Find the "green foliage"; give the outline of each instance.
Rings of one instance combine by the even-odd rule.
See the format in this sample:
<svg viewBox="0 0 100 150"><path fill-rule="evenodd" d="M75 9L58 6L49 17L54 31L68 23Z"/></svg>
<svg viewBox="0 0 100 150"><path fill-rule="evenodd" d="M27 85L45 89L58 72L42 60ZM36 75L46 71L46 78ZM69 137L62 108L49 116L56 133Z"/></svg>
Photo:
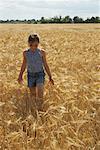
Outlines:
<svg viewBox="0 0 100 150"><path fill-rule="evenodd" d="M78 17L79 16L75 16L73 19L74 23L83 23L85 21L83 19Z"/></svg>
<svg viewBox="0 0 100 150"><path fill-rule="evenodd" d="M9 19L5 20L0 20L0 23L14 23L12 24L22 23L35 24L39 24L54 23L100 23L100 17L97 16L95 17L92 16L91 18L87 18L86 20L83 20L83 18L81 18L77 16L76 16L72 18L69 16L61 17L63 16L55 16L52 18L47 18L41 17L41 19L39 20L31 19L25 20L27 19L21 20L16 19L18 20L7 20Z"/></svg>

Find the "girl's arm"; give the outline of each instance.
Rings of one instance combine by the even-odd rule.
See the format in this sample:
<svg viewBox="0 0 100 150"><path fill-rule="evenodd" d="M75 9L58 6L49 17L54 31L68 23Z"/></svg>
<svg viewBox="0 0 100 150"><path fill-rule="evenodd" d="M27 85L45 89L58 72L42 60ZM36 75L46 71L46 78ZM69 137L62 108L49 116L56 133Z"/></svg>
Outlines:
<svg viewBox="0 0 100 150"><path fill-rule="evenodd" d="M44 50L40 50L42 51L43 60L45 69L49 77L49 79L52 83L53 85L54 83L54 82L52 78L52 77L49 66L48 65L46 58L46 52Z"/></svg>
<svg viewBox="0 0 100 150"><path fill-rule="evenodd" d="M21 80L22 81L23 80L22 77L24 72L26 68L26 59L25 52L27 51L24 51L23 54L23 60L20 71L18 79L19 84Z"/></svg>

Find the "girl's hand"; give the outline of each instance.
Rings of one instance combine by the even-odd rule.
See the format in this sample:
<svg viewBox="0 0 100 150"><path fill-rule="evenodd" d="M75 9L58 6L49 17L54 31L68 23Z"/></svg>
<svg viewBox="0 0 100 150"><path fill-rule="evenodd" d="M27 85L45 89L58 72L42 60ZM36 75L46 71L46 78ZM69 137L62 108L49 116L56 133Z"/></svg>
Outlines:
<svg viewBox="0 0 100 150"><path fill-rule="evenodd" d="M17 80L19 84L23 84L23 79L20 75Z"/></svg>
<svg viewBox="0 0 100 150"><path fill-rule="evenodd" d="M50 83L54 85L54 81L50 76L49 81Z"/></svg>

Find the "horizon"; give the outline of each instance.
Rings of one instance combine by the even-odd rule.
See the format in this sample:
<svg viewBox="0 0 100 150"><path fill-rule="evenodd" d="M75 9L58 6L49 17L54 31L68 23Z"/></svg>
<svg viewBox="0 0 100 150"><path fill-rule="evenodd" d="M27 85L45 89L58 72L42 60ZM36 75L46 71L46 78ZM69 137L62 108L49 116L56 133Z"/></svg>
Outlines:
<svg viewBox="0 0 100 150"><path fill-rule="evenodd" d="M27 18L29 19L23 18L25 19L3 19L5 20L1 19L0 20L5 21L10 20L8 21L12 20L16 21L17 20L21 20L19 21L23 20L21 21L25 20L27 21L30 20L35 19L36 20L40 20L41 18L36 19L34 18ZM100 18L99 16L92 16L84 18L83 18L80 16L77 17L84 19L82 20L91 19L93 17L99 17ZM40 16L43 17L45 18L43 19L47 19L54 18L56 16L48 17ZM65 15L68 16L73 20L74 17L76 17L76 16L70 17L69 15ZM61 16L63 18L66 16ZM58 15L57 17L59 17Z"/></svg>

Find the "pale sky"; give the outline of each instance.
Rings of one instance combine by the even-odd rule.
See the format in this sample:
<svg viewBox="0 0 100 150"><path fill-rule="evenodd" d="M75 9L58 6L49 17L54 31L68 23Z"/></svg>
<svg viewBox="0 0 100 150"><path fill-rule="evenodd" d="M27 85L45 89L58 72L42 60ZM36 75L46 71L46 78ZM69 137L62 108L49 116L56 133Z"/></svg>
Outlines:
<svg viewBox="0 0 100 150"><path fill-rule="evenodd" d="M73 17L77 15L80 17L84 18L84 19L88 17L95 16L100 16L100 0L0 0L0 20L3 19L3 20L10 19L40 19L43 15L45 18L57 16L61 15L63 17L68 15L71 17Z"/></svg>

